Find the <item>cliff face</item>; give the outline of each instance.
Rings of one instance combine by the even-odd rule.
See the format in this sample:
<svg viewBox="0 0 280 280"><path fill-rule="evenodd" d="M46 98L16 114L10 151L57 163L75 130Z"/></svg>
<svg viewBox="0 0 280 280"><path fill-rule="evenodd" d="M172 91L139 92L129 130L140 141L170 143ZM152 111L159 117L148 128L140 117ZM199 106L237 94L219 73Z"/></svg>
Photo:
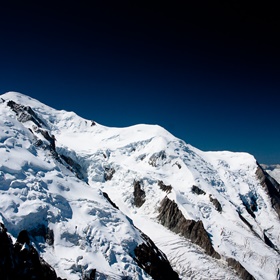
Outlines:
<svg viewBox="0 0 280 280"><path fill-rule="evenodd" d="M14 244L8 234L4 224L0 223L0 270L1 279L6 280L27 280L31 279L40 280L59 280L62 278L57 277L56 273L52 267L40 257L36 249L31 245L29 237L28 232L24 230L19 233L17 240Z"/></svg>
<svg viewBox="0 0 280 280"><path fill-rule="evenodd" d="M220 255L216 252L212 246L209 236L204 228L202 221L187 220L182 213L178 208L177 204L166 197L163 200L159 209L159 214L158 218L162 225L175 232L180 234L186 238L191 240L194 243L198 245L205 250L207 254L215 258L220 258Z"/></svg>
<svg viewBox="0 0 280 280"><path fill-rule="evenodd" d="M237 273L241 279L246 280L255 280L255 278L242 266L239 262L232 258L229 258L225 261L227 261L228 265L232 267Z"/></svg>
<svg viewBox="0 0 280 280"><path fill-rule="evenodd" d="M135 258L141 268L143 268L148 274L152 276L153 279L158 280L179 280L179 276L172 268L166 256L157 248L152 240L146 235L142 232L142 238L146 241L135 248L134 252L135 254Z"/></svg>
<svg viewBox="0 0 280 280"><path fill-rule="evenodd" d="M278 216L280 220L280 186L278 182L274 179L259 165L256 171L256 175L259 180L261 185L265 190L269 196L271 200L271 203Z"/></svg>
<svg viewBox="0 0 280 280"><path fill-rule="evenodd" d="M192 241L195 244L199 246L204 249L207 254L214 258L220 259L221 257L215 250L211 244L211 240L208 234L203 225L202 221L187 220L179 209L176 203L165 197L162 201L159 210L159 214L158 218L162 225ZM241 279L248 280L254 280L255 278L237 261L233 258L227 258L226 260L229 266L233 268Z"/></svg>

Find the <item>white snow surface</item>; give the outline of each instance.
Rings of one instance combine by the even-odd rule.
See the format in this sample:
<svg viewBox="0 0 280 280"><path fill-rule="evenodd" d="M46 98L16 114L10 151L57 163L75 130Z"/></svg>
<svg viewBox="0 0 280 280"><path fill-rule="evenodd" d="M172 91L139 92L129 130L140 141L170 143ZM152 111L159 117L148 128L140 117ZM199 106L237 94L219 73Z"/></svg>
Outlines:
<svg viewBox="0 0 280 280"><path fill-rule="evenodd" d="M147 125L141 124L123 128L109 127L81 118L73 112L53 109L28 96L15 92L9 92L0 96L0 221L4 223L13 238L23 229L31 230L42 223L54 231L54 244L50 246L38 240L34 240L34 244L44 259L53 266L59 277L77 280L94 268L108 279L120 279L124 276L129 276L133 279L152 279L133 261L133 249L143 242L137 229L131 225L129 217L137 227L147 234L166 255L174 269L182 279L240 279L226 263L225 258L231 257L239 261L244 268L258 280L275 279L280 263L279 253L265 244L263 232L267 235L276 248L280 249L280 227L279 218L271 205L270 199L262 187L256 175L257 165L255 158L247 153L235 153L227 151L215 152L204 152L175 137L159 125ZM165 196L175 201L186 219L201 220L210 237L214 248L223 257L219 260L206 255L202 249L188 240L162 226L157 219L159 206ZM20 123L15 113L7 105L8 100L30 107L44 123L44 129L56 137L56 151L61 155L68 156L80 164L85 180L80 179L51 155L49 151L34 145L35 140L45 140L31 121ZM145 203L138 209L134 204L133 185L134 181L139 181L145 193ZM249 203L253 197L258 205L254 218L247 212L242 199ZM218 212L210 200L210 195L218 200L222 207L222 213ZM173 187L169 194L159 188L158 181ZM111 168L115 170L111 180L104 180L104 173ZM120 211L115 208L103 197L102 192L106 192L114 203L119 207ZM193 184L204 191L206 195L197 195L191 191ZM239 217L238 212L252 225L253 232Z"/></svg>

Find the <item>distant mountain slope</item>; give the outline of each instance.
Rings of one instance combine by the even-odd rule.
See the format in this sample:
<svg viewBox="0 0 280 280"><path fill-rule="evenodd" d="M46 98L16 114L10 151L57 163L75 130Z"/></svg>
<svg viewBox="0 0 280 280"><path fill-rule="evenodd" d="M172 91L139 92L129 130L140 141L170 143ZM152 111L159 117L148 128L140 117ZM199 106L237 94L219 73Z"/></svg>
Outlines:
<svg viewBox="0 0 280 280"><path fill-rule="evenodd" d="M279 183L280 183L280 164L272 165L268 165L262 164L263 169L272 177Z"/></svg>
<svg viewBox="0 0 280 280"><path fill-rule="evenodd" d="M275 279L280 265L280 222L280 186L256 161L252 155L246 153L220 152L203 152L175 137L160 126L141 124L124 128L111 128L80 117L72 112L58 111L20 93L10 92L0 96L0 219L13 239L23 230L27 230L33 244L45 261L53 267L59 277L70 279L178 279L177 273L181 279Z"/></svg>

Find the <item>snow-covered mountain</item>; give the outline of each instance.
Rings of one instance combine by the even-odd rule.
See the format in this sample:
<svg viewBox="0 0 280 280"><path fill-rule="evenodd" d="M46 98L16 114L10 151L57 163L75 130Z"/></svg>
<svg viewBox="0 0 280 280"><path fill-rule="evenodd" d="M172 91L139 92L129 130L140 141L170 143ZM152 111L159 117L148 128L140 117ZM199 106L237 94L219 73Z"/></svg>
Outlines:
<svg viewBox="0 0 280 280"><path fill-rule="evenodd" d="M253 156L247 153L219 152L204 152L175 137L160 126L142 124L124 128L107 127L93 121L84 119L72 112L58 111L20 93L9 92L0 96L0 223L0 243L2 247L8 242L6 253L0 253L0 271L2 275L13 273L34 273L33 263L40 263L40 267L48 267L48 277L35 275L36 279L208 279L276 279L280 266L280 186L258 163ZM36 250L41 258L35 260L26 259L27 251L30 257Z"/></svg>

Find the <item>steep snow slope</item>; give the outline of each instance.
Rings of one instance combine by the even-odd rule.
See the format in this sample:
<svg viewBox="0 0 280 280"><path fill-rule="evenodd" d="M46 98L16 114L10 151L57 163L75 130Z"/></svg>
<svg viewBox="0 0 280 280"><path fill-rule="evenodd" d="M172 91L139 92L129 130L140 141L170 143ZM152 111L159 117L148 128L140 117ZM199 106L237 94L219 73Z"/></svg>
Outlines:
<svg viewBox="0 0 280 280"><path fill-rule="evenodd" d="M101 191L95 186L90 186L85 182L79 179L69 170L67 165L56 153L46 136L42 131L51 131L55 111L23 95L15 93L2 94L0 126L0 222L4 223L9 232L14 238L23 230L28 230L33 238L34 244L48 263L54 267L60 277L64 277L68 279L87 279L92 271L96 268L98 279L120 279L125 276L135 279L152 279L138 264L135 248L148 240L132 225L130 220L110 204ZM31 105L36 115L32 116L43 124L41 128L35 126L33 119L18 106L12 109L19 110L17 114L9 107L15 103L8 103L9 99L19 104ZM57 115L61 117L74 114L64 112ZM46 240L44 232L53 237Z"/></svg>
<svg viewBox="0 0 280 280"><path fill-rule="evenodd" d="M124 214L128 216L138 228L148 235L165 254L182 279L253 279L250 275L257 279L275 279L279 268L280 226L277 211L279 189L277 185L271 187L276 198L271 198L261 179L263 174L254 157L246 153L218 152L203 152L175 137L161 127L154 125L139 125L123 128L110 128L79 117L74 112L58 111L19 93L10 92L0 96L6 101L1 104L1 152L1 209L2 220L12 234L16 235L21 227L32 228L33 223L45 222L54 232L54 247L45 245L41 252L45 259L58 270L63 277L79 279L73 271L89 271L99 264L101 273L108 275L120 275L124 271L128 276L148 279L148 275L138 267L131 255L134 247L144 241L139 233L130 224L128 219L105 200L102 193L105 192ZM7 104L7 99L32 108L36 115L32 120L17 116ZM49 151L54 158L47 156L46 144L50 146ZM42 133L42 128L49 133ZM54 134L56 141L52 140ZM40 148L36 148L35 142Z"/></svg>

